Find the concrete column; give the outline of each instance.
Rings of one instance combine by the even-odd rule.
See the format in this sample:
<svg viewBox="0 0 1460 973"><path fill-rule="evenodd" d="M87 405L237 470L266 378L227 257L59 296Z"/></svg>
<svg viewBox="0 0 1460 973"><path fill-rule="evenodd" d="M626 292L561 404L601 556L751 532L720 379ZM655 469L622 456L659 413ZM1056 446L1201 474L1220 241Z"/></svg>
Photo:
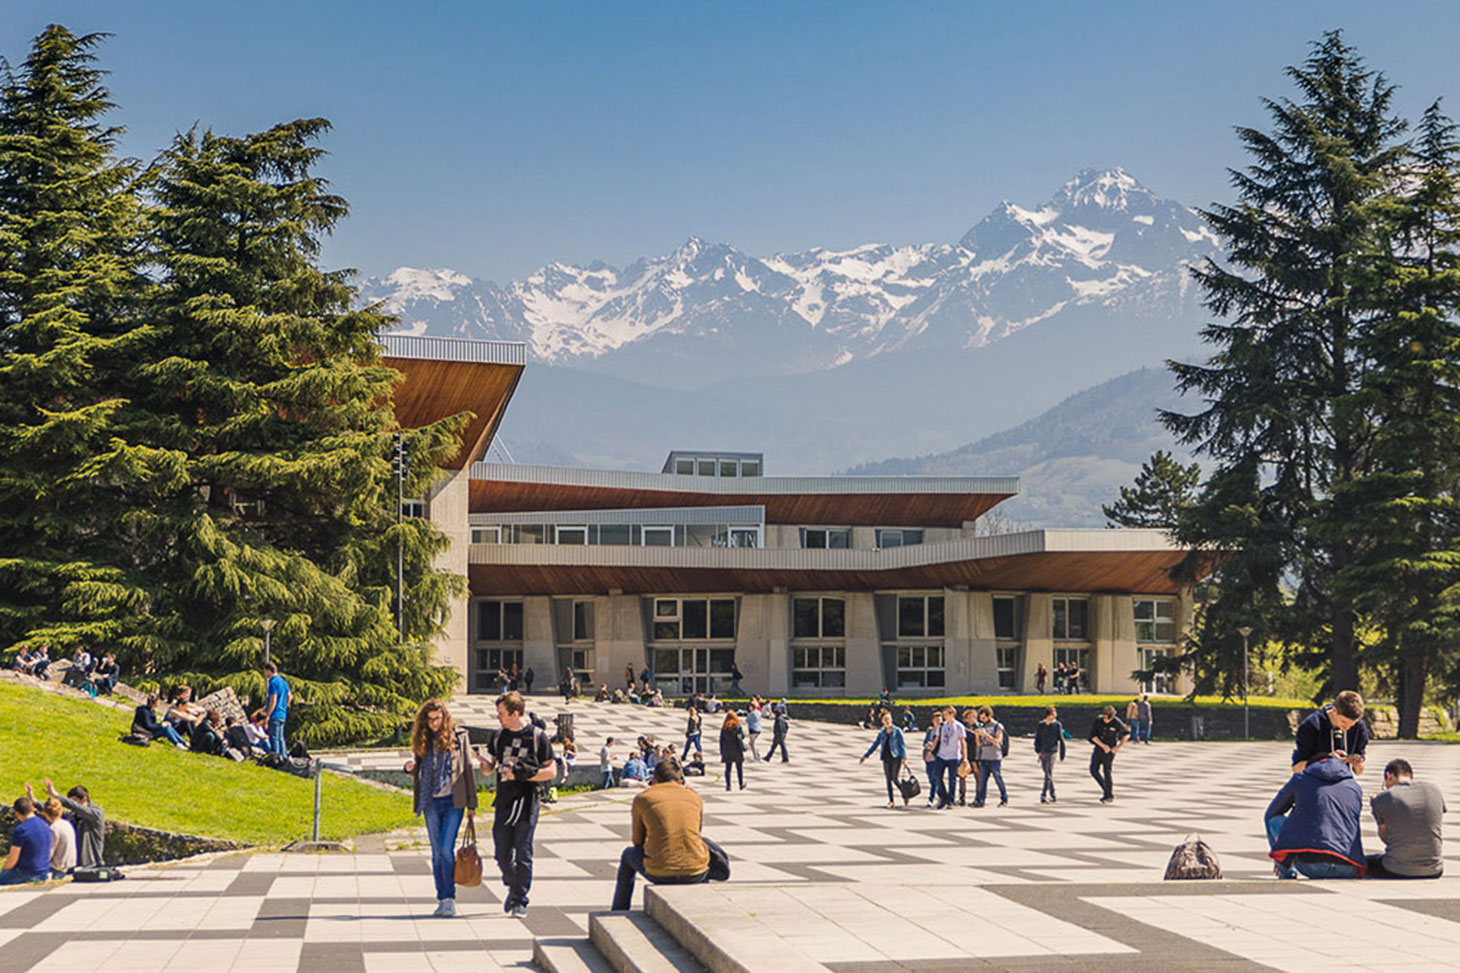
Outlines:
<svg viewBox="0 0 1460 973"><path fill-rule="evenodd" d="M937 694L961 694L969 692L976 681L972 652L973 624L969 604L969 592L944 588L943 592L944 602L944 643L945 689Z"/></svg>
<svg viewBox="0 0 1460 973"><path fill-rule="evenodd" d="M1046 692L1052 691L1052 679L1054 670L1052 628L1052 595L1045 593L1031 593L1025 598L1023 686L1026 693L1034 693L1036 688L1034 675L1039 663L1043 663L1052 676L1046 688Z"/></svg>
<svg viewBox="0 0 1460 973"><path fill-rule="evenodd" d="M742 688L749 694L771 691L771 633L774 628L772 616L779 612L784 615L788 611L786 594L749 594L741 596L736 636L735 659L743 675ZM783 643L781 653L784 659L785 651ZM781 640L784 644L784 623Z"/></svg>
<svg viewBox="0 0 1460 973"><path fill-rule="evenodd" d="M1139 666L1135 637L1133 603L1128 595L1100 595L1091 598L1092 609L1096 612L1096 641L1094 646L1097 658L1094 684L1097 692L1119 694L1136 691L1138 687L1129 674Z"/></svg>
<svg viewBox="0 0 1460 973"><path fill-rule="evenodd" d="M969 691L976 693L999 693L992 593L984 591L972 591L965 594L971 624L970 639L971 679Z"/></svg>
<svg viewBox="0 0 1460 973"><path fill-rule="evenodd" d="M469 465L459 470L445 471L447 475L432 488L426 499L430 521L447 536L450 545L434 560L436 568L464 578L468 575L470 533L469 518ZM434 639L434 662L452 667L460 676L456 691L466 693L470 676L469 636L469 593L450 597L444 628Z"/></svg>
<svg viewBox="0 0 1460 973"><path fill-rule="evenodd" d="M598 600L599 612L595 620L596 629L595 650L598 681L608 683L611 689L623 687L623 668L628 665L632 667L636 680L646 661L644 619L641 597L634 595L627 595L619 593L602 597Z"/></svg>
<svg viewBox="0 0 1460 973"><path fill-rule="evenodd" d="M790 635L790 594L783 592L775 592L755 597L760 604L758 615L761 627L757 640L764 655L764 671L760 680L752 679L751 686L765 686L766 696L783 696L789 693L790 673L789 639Z"/></svg>
<svg viewBox="0 0 1460 973"><path fill-rule="evenodd" d="M555 685L559 671L557 664L556 647L552 617L552 599L546 596L530 596L523 599L524 625L523 668L532 667L540 680L549 685ZM552 680L542 680L541 674L553 674Z"/></svg>
<svg viewBox="0 0 1460 973"><path fill-rule="evenodd" d="M845 594L846 624L845 656L846 664L846 695L854 697L859 696L876 697L884 687L881 647L876 616L875 595L871 592L850 592Z"/></svg>

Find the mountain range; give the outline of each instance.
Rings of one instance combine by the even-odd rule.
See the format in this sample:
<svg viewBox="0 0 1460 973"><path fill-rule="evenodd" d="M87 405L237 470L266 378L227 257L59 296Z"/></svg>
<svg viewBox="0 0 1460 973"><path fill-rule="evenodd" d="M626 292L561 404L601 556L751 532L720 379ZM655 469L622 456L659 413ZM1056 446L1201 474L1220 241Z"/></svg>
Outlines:
<svg viewBox="0 0 1460 973"><path fill-rule="evenodd" d="M1079 391L1171 357L1194 356L1203 315L1188 268L1219 251L1217 238L1196 213L1181 203L1159 197L1120 168L1082 170L1037 207L1003 202L954 243L820 248L762 257L693 237L666 255L638 259L627 266L550 264L524 279L500 285L451 270L401 269L363 284L362 297L396 316L401 332L524 340L531 361L501 432L515 453L548 452L594 465L656 469L671 447L764 450L770 472L811 473L957 449L1025 422Z"/></svg>

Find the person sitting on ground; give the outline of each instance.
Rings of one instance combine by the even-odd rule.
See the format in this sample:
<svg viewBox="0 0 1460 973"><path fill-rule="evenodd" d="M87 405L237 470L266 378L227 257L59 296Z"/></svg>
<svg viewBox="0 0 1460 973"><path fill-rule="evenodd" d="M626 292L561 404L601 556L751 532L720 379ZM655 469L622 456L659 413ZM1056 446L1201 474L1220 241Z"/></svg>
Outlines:
<svg viewBox="0 0 1460 973"><path fill-rule="evenodd" d="M723 705L716 694L712 693L706 703L706 707L705 712L713 714L717 714L723 712Z"/></svg>
<svg viewBox="0 0 1460 973"><path fill-rule="evenodd" d="M560 753L556 759L558 763L562 780L565 784L575 767L578 751L575 741L570 739L562 742Z"/></svg>
<svg viewBox="0 0 1460 973"><path fill-rule="evenodd" d="M621 855L612 907L616 912L630 909L636 875L642 875L653 884L696 884L710 880L711 848L715 845L702 837L703 805L700 796L684 784L683 773L677 760L672 755L661 763L654 776L654 783L634 798L631 811L631 844Z"/></svg>
<svg viewBox="0 0 1460 973"><path fill-rule="evenodd" d="M50 861L52 842L51 831L45 820L37 815L35 801L30 797L24 796L17 799L12 806L17 823L12 830L8 855L0 867L0 886L15 885L45 881L50 878Z"/></svg>
<svg viewBox="0 0 1460 973"><path fill-rule="evenodd" d="M651 708L664 708L666 705L662 690L656 688L648 703Z"/></svg>
<svg viewBox="0 0 1460 973"><path fill-rule="evenodd" d="M74 826L63 817L63 808L59 800L50 797L40 808L40 815L46 821L52 836L52 846L50 859L51 877L55 879L62 879L76 868L77 860L77 839Z"/></svg>
<svg viewBox="0 0 1460 973"><path fill-rule="evenodd" d="M42 644L35 648L31 656L26 673L39 680L47 680L49 676L49 667L52 661L49 654L48 645Z"/></svg>
<svg viewBox="0 0 1460 973"><path fill-rule="evenodd" d="M148 740L163 738L173 743L177 748L187 750L188 746L172 724L158 719L155 711L161 702L161 697L154 693L148 695L144 703L136 707L131 730L132 735L145 736Z"/></svg>
<svg viewBox="0 0 1460 973"><path fill-rule="evenodd" d="M263 709L258 709L250 716L248 722L244 724L244 731L252 749L268 753L269 749L266 714Z"/></svg>
<svg viewBox="0 0 1460 973"><path fill-rule="evenodd" d="M68 814L77 835L77 857L80 866L86 868L99 867L104 863L105 811L91 801L89 790L83 785L72 786L65 796L59 794L49 777L43 781L49 799L58 801Z"/></svg>
<svg viewBox="0 0 1460 973"><path fill-rule="evenodd" d="M82 646L78 646L73 654L72 664L66 675L66 684L76 688L82 688L91 681L91 675L95 664L92 654Z"/></svg>
<svg viewBox="0 0 1460 973"><path fill-rule="evenodd" d="M99 694L110 695L114 690L119 678L120 667L117 662L115 653L109 651L97 665L93 673L93 681Z"/></svg>
<svg viewBox="0 0 1460 973"><path fill-rule="evenodd" d="M612 699L612 695L607 684L601 684L595 696L595 702L605 702Z"/></svg>
<svg viewBox="0 0 1460 973"><path fill-rule="evenodd" d="M1360 694L1352 690L1346 690L1337 694L1333 703L1312 713L1299 724L1295 736L1295 746L1291 760L1294 775L1301 773L1308 762L1329 755L1342 759L1356 775L1363 773L1365 753L1370 736L1364 717L1365 705Z"/></svg>
<svg viewBox="0 0 1460 973"><path fill-rule="evenodd" d="M197 723L206 718L206 712L199 706L192 702L192 687L184 684L174 688L170 696L170 705L163 717L164 721L172 725L183 736L190 737Z"/></svg>
<svg viewBox="0 0 1460 973"><path fill-rule="evenodd" d="M190 747L193 752L217 756L222 756L225 747L221 714L215 709L206 711L205 718L194 724L190 741Z"/></svg>
<svg viewBox="0 0 1460 973"><path fill-rule="evenodd" d="M35 654L29 646L23 646L17 653L12 663L12 670L23 675L32 675L35 658Z"/></svg>
<svg viewBox="0 0 1460 973"><path fill-rule="evenodd" d="M916 724L915 714L910 706L905 707L901 719L900 728L906 732L916 732L918 728Z"/></svg>
<svg viewBox="0 0 1460 973"><path fill-rule="evenodd" d="M637 752L633 752L625 763L620 773L619 784L625 786L641 786L651 777L651 772Z"/></svg>
<svg viewBox="0 0 1460 973"><path fill-rule="evenodd" d="M612 694L611 702L615 704L623 704L629 702L629 698L622 689L615 689Z"/></svg>
<svg viewBox="0 0 1460 973"><path fill-rule="evenodd" d="M235 751L244 758L254 755L254 744L247 731L248 723L239 721L234 717L229 716L225 721L225 727L223 735L225 744L228 750Z"/></svg>
<svg viewBox="0 0 1460 973"><path fill-rule="evenodd" d="M1309 878L1346 878L1363 877L1366 861L1362 848L1360 829L1362 791L1347 763L1337 755L1327 754L1306 761L1303 772L1294 774L1269 804L1264 816L1275 872L1280 879L1293 879L1299 873Z"/></svg>
<svg viewBox="0 0 1460 973"><path fill-rule="evenodd" d="M1368 875L1378 878L1440 878L1443 872L1442 816L1447 810L1443 796L1438 786L1431 782L1413 782L1413 768L1405 759L1393 759L1384 768L1384 790L1370 798L1370 807L1386 852L1367 858Z"/></svg>
<svg viewBox="0 0 1460 973"><path fill-rule="evenodd" d="M685 776L705 776L706 770L702 752L697 749L692 755L690 762L683 766L683 772Z"/></svg>

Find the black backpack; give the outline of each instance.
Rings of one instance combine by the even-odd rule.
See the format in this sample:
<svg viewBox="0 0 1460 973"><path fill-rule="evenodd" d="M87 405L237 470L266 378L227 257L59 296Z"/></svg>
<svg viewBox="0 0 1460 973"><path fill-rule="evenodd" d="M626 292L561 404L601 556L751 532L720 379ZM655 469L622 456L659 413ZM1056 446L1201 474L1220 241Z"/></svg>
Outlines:
<svg viewBox="0 0 1460 973"><path fill-rule="evenodd" d="M1001 741L1001 751L1002 757L1008 758L1010 751L1010 735L1007 725L998 724L1002 732Z"/></svg>

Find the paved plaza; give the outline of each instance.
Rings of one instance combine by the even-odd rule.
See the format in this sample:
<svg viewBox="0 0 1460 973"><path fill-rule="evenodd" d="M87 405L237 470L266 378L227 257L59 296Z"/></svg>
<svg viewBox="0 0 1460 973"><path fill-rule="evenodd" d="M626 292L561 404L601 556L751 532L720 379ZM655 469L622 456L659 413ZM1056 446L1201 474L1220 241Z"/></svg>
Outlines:
<svg viewBox="0 0 1460 973"><path fill-rule="evenodd" d="M876 759L857 765L873 734L849 727L793 722L789 762L747 766L747 790L727 793L716 776L693 782L705 799L705 833L725 845L734 859L731 883L676 890L706 916L757 939L761 947L804 956L838 971L1117 967L1123 970L1270 968L1453 969L1460 952L1460 842L1451 841L1449 877L1432 883L1275 881L1261 831L1261 811L1285 778L1289 747L1279 743L1164 743L1124 749L1116 763L1116 804L1104 807L1087 772L1089 745L1075 740L1058 772L1059 804L1038 804L1039 775L1030 740L1016 740L1005 766L1011 805L931 811L922 802L889 812ZM535 885L526 921L501 914L501 886L490 881L460 892L461 919L437 920L423 830L360 840L352 854L244 853L131 870L125 883L0 891L0 970L487 970L529 967L533 938L586 936L588 913L608 908L618 855L627 841L631 788L566 797L545 814L538 831ZM616 756L641 732L682 743L683 713L575 702L576 737L588 761L608 732L619 738ZM1400 754L1453 797L1460 793L1460 747L1375 742L1363 782L1367 792L1380 786L1383 761ZM1216 847L1228 878L1222 882L1165 883L1159 880L1173 845L1195 831ZM400 754L329 756L336 765L400 767ZM486 700L459 705L472 724L491 725ZM533 708L548 717L562 701L537 697ZM1382 847L1366 819L1365 849ZM705 732L708 760L717 756L713 732Z"/></svg>

